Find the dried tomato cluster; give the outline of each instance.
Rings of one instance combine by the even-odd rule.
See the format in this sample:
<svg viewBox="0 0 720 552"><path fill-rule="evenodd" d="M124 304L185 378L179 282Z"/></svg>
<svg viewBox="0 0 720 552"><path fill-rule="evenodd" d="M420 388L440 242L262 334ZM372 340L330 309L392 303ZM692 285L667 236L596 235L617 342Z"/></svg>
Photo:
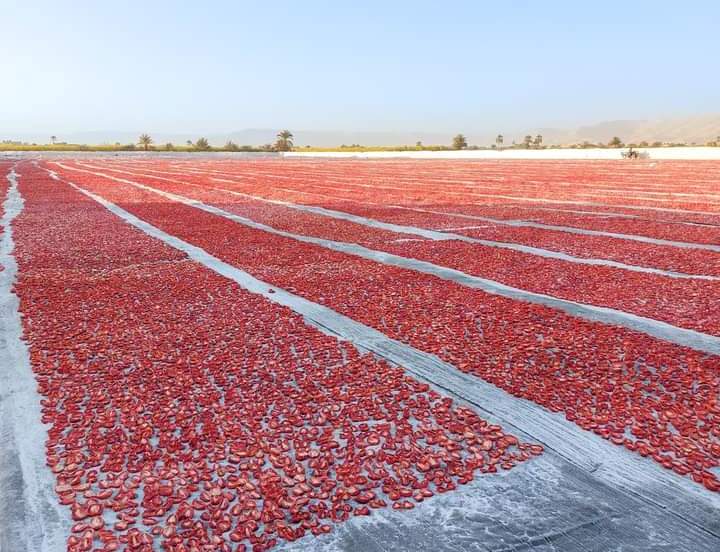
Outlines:
<svg viewBox="0 0 720 552"><path fill-rule="evenodd" d="M509 250L453 240L445 241L432 241L311 214L305 214L289 208L241 198L223 192L151 178L125 174L126 179L145 182L151 186L217 205L283 230L351 242L399 255L430 262L527 290L573 301L618 309L713 335L720 335L720 318L717 313L720 296L720 281L713 281L671 278L666 276L629 271L611 267L586 265ZM91 185L105 180L100 176L67 170L64 174L78 182ZM148 193L147 201L159 201L159 196ZM661 247L646 243L649 250ZM122 174L107 172L114 176L122 178ZM572 239L585 239L573 235Z"/></svg>
<svg viewBox="0 0 720 552"><path fill-rule="evenodd" d="M509 468L542 452L542 447L521 442L403 372L307 325L299 315L250 293L128 225L94 201L26 163L18 170L25 207L14 223L19 276L16 286L33 368L42 397L42 421L49 425L46 462L56 477L59 500L69 508L74 522L68 541L69 550L266 550L278 542L331 531L332 524L388 506L406 510L431 496L452 490L480 474Z"/></svg>
<svg viewBox="0 0 720 552"><path fill-rule="evenodd" d="M436 355L464 371L475 374L517 396L526 398L564 415L579 426L648 457L682 475L687 475L712 490L720 490L720 481L711 470L720 464L720 359L618 327L585 321L552 309L491 295L409 270L398 269L263 232L164 198L136 187L81 173L67 175L145 220L278 287L285 288L375 328L389 336ZM242 200L233 208L246 214ZM163 189L177 189L168 183Z"/></svg>
<svg viewBox="0 0 720 552"><path fill-rule="evenodd" d="M341 191L359 199L411 206L424 204L453 211L468 209L473 213L500 218L536 220L540 222L700 243L719 243L720 231L717 225L720 166L717 161L661 161L639 162L631 167L618 161L535 161L527 160L479 161L444 160L440 161L357 161L335 160L330 164L320 161L286 159L281 162L271 160L142 162L138 161L102 162L106 166L114 165L210 176L239 176L244 183L255 183L266 189L273 187L297 188L303 190L313 186L323 187L326 194ZM693 227L682 222L701 223L711 227ZM676 209L681 211L654 210L658 207Z"/></svg>

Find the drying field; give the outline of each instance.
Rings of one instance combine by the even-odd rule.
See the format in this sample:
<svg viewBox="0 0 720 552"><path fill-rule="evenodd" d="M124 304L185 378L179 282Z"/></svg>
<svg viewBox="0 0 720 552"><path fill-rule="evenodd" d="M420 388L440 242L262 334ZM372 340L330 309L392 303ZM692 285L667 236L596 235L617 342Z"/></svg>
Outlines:
<svg viewBox="0 0 720 552"><path fill-rule="evenodd" d="M2 372L0 514L0 542L10 550L354 550L710 551L720 549L720 161L351 160L179 157L87 158L0 160L2 208Z"/></svg>

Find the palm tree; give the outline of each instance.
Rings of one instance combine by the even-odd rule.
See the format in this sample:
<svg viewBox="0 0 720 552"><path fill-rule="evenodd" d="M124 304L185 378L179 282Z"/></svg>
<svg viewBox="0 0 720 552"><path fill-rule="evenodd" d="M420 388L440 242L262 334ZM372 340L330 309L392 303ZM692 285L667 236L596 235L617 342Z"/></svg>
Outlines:
<svg viewBox="0 0 720 552"><path fill-rule="evenodd" d="M192 147L193 144L191 140L188 139L186 142L186 144L188 147Z"/></svg>
<svg viewBox="0 0 720 552"><path fill-rule="evenodd" d="M496 144L498 149L502 149L502 148L504 141L504 137L502 134L498 134L495 140Z"/></svg>
<svg viewBox="0 0 720 552"><path fill-rule="evenodd" d="M283 130L277 134L277 139L274 145L274 149L278 151L284 152L291 151L293 147L293 140L294 136L288 129Z"/></svg>
<svg viewBox="0 0 720 552"><path fill-rule="evenodd" d="M196 141L195 145L195 149L202 151L206 151L210 149L210 147L209 143L207 139L203 137L201 137Z"/></svg>
<svg viewBox="0 0 720 552"><path fill-rule="evenodd" d="M57 137L53 135L52 137L51 135L51 143L54 144L55 144L55 143L57 139Z"/></svg>
<svg viewBox="0 0 720 552"><path fill-rule="evenodd" d="M542 145L543 139L542 135L541 134L537 134L533 142L533 145L537 148L538 148Z"/></svg>
<svg viewBox="0 0 720 552"><path fill-rule="evenodd" d="M144 150L147 151L153 142L152 138L147 134L143 133L145 134L141 134L138 140L138 143L143 146Z"/></svg>
<svg viewBox="0 0 720 552"><path fill-rule="evenodd" d="M460 150L466 148L467 146L467 142L466 137L462 134L458 134L453 138L452 147L452 148L456 150Z"/></svg>

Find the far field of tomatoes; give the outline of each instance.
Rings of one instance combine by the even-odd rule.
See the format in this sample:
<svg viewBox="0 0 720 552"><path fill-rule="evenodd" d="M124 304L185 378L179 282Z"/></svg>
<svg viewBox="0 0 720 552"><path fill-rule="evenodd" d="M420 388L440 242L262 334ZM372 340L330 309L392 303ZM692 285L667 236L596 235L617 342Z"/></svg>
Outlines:
<svg viewBox="0 0 720 552"><path fill-rule="evenodd" d="M46 424L45 462L54 480L55 497L72 519L65 541L69 550L266 550L301 539L319 538L352 519L390 510L402 517L447 493L461 493L470 482L532 467L547 451L547 444L508 427L434 382L324 329L273 298L287 292L444 363L473 381L498 387L512 401L528 402L603 441L713 495L720 490L720 163L711 161L575 161L351 160L184 157L73 157L0 161L0 194L15 186L24 203L12 222L17 277L14 288L41 406L40 424ZM261 295L186 253L189 248L262 283L268 291ZM184 245L181 249L157 237L158 232Z"/></svg>

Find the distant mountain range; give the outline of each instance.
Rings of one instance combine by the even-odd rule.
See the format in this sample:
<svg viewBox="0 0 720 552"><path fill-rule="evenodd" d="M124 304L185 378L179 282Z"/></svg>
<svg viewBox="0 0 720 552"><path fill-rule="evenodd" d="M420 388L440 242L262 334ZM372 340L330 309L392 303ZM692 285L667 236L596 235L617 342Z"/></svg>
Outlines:
<svg viewBox="0 0 720 552"><path fill-rule="evenodd" d="M521 142L525 134L542 134L545 144L567 145L587 141L593 143L606 143L616 135L626 143L646 141L651 142L659 141L702 145L720 136L720 115L706 115L685 118L654 121L642 120L630 120L608 121L572 129L538 128L509 132L502 129L484 132L473 132L467 129L457 129L466 134L469 143L483 146L493 144L498 132L503 132L506 146L514 141ZM362 132L340 131L326 131L291 129L295 136L295 145L300 146L333 147L356 144L367 146L413 145L419 141L425 144L450 144L454 133L395 131ZM172 143L183 144L188 140L195 141L202 134L178 133L153 133L151 129L139 129L134 132L103 131L77 132L57 135L58 140L71 143L94 144L135 143L141 132L149 132L157 144ZM222 145L230 139L239 145L261 145L273 142L279 129L247 129L228 133L209 133L205 135L212 145ZM50 135L34 133L5 134L0 128L0 141L9 139L40 143L49 143Z"/></svg>
<svg viewBox="0 0 720 552"><path fill-rule="evenodd" d="M655 121L641 120L629 120L609 121L587 126L582 126L570 132L556 129L540 129L546 141L559 144L580 143L584 141L596 143L606 143L615 136L620 137L625 143L638 143L642 141L655 142L654 141L703 145L709 141L715 141L720 135L720 115L707 115L678 119L671 119Z"/></svg>

